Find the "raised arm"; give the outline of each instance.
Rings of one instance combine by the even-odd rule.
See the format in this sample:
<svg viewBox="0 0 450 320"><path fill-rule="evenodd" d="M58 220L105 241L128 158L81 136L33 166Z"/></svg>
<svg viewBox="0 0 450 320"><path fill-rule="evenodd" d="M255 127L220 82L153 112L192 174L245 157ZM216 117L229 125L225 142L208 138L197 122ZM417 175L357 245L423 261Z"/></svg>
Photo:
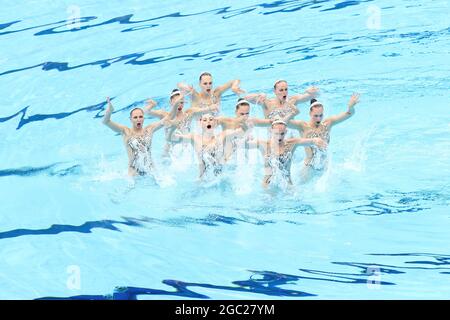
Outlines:
<svg viewBox="0 0 450 320"><path fill-rule="evenodd" d="M238 122L240 126L239 128L234 129L230 129L222 131L221 136L222 139L229 139L238 136L243 136L249 128L247 121L246 122L245 118L238 118Z"/></svg>
<svg viewBox="0 0 450 320"><path fill-rule="evenodd" d="M198 97L198 93L194 88L192 85L189 85L183 82L181 82L177 84L178 89L179 88L183 95L192 95L192 97L193 99Z"/></svg>
<svg viewBox="0 0 450 320"><path fill-rule="evenodd" d="M223 116L217 116L215 118L218 124L222 126L222 128L226 127L227 125L228 124L233 122L234 120L234 118L231 118Z"/></svg>
<svg viewBox="0 0 450 320"><path fill-rule="evenodd" d="M213 104L212 104L205 108L193 107L189 108L186 112L191 114L193 115L198 114L196 115L200 115L208 113L215 113L219 111L218 106L219 105Z"/></svg>
<svg viewBox="0 0 450 320"><path fill-rule="evenodd" d="M313 146L313 145L323 150L327 148L327 144L323 139L319 138L291 138L286 141L286 143L291 143L295 145L296 146Z"/></svg>
<svg viewBox="0 0 450 320"><path fill-rule="evenodd" d="M111 116L114 111L114 108L111 102L109 97L107 97L107 102L108 106L105 112L105 114L103 118L103 123L115 132L123 134L127 128L127 127L111 121Z"/></svg>
<svg viewBox="0 0 450 320"><path fill-rule="evenodd" d="M165 117L168 113L166 111L162 110L153 110L153 108L157 105L156 101L153 100L148 98L147 103L143 110L144 110L144 113L153 117L156 117L161 119Z"/></svg>
<svg viewBox="0 0 450 320"><path fill-rule="evenodd" d="M244 97L244 99L252 103L255 103L264 106L266 106L266 103L267 95L263 93L255 93L253 94L249 94Z"/></svg>
<svg viewBox="0 0 450 320"><path fill-rule="evenodd" d="M176 126L173 126L169 128L169 129L167 137L168 137L168 140L174 143L179 143L184 141L193 143L194 141L194 134L190 133L186 134L183 134L175 133L176 129Z"/></svg>
<svg viewBox="0 0 450 320"><path fill-rule="evenodd" d="M256 148L260 145L260 141L256 139L252 139L254 140L248 140L246 144L247 148L252 149Z"/></svg>
<svg viewBox="0 0 450 320"><path fill-rule="evenodd" d="M355 112L355 108L354 107L359 101L359 97L361 96L357 93L353 93L348 103L348 109L347 111L330 117L324 120L324 122L328 122L332 126L348 119L353 116Z"/></svg>
<svg viewBox="0 0 450 320"><path fill-rule="evenodd" d="M145 127L144 130L148 131L146 132L151 132L153 133L162 128L167 122L167 120L168 116L165 117Z"/></svg>
<svg viewBox="0 0 450 320"><path fill-rule="evenodd" d="M266 140L252 139L253 140L246 141L246 148L251 149L257 149L261 152L263 156L266 154L267 148L269 144L270 143Z"/></svg>
<svg viewBox="0 0 450 320"><path fill-rule="evenodd" d="M288 122L294 117L300 113L299 109L298 109L294 103L290 102L288 102L289 106L291 110L291 111L288 115L283 118L283 121L287 123Z"/></svg>
<svg viewBox="0 0 450 320"><path fill-rule="evenodd" d="M173 126L177 124L179 122L175 119L177 111L179 105L184 98L183 94L178 97L171 103L171 109L163 119L163 122L165 126Z"/></svg>
<svg viewBox="0 0 450 320"><path fill-rule="evenodd" d="M267 104L268 102L267 95L263 93L255 93L253 94L249 94L244 97L244 99L252 103L255 103L263 107L263 112L265 116L268 113L269 109L269 108Z"/></svg>
<svg viewBox="0 0 450 320"><path fill-rule="evenodd" d="M245 130L241 128L236 128L238 129L229 129L222 131L222 132L220 136L223 142L226 139L230 139L237 136L241 136L245 134L246 131Z"/></svg>
<svg viewBox="0 0 450 320"><path fill-rule="evenodd" d="M288 128L300 130L298 131L304 131L306 126L306 125L305 121L301 120L289 120L290 121L286 122L288 127Z"/></svg>
<svg viewBox="0 0 450 320"><path fill-rule="evenodd" d="M294 95L289 98L289 101L295 105L296 105L299 103L307 101L317 97L317 96L319 93L319 88L313 86L308 88L307 88L304 93Z"/></svg>
<svg viewBox="0 0 450 320"><path fill-rule="evenodd" d="M268 119L251 118L247 120L249 121L248 122L254 126L265 127L270 127L273 121L274 120Z"/></svg>
<svg viewBox="0 0 450 320"><path fill-rule="evenodd" d="M220 96L227 90L231 88L231 89L235 94L239 95L245 93L245 91L241 89L240 90L239 84L240 86L240 80L236 79L237 80L233 80L229 81L226 83L217 87L216 88L214 91L215 94L219 96Z"/></svg>

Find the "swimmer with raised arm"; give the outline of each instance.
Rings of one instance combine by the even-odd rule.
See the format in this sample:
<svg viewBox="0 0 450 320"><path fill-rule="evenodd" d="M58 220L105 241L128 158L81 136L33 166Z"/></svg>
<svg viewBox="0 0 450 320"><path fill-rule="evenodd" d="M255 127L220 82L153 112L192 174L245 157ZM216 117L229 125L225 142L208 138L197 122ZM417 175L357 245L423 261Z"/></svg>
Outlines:
<svg viewBox="0 0 450 320"><path fill-rule="evenodd" d="M237 79L229 81L226 83L215 88L213 88L213 78L211 74L207 72L203 72L199 78L199 85L202 91L197 92L193 87L184 83L179 83L178 86L183 93L190 93L192 100L192 107L201 108L214 108L215 110L210 113L217 114L220 112L220 107L221 97L224 92L231 89L237 96L245 92L239 88L240 80Z"/></svg>
<svg viewBox="0 0 450 320"><path fill-rule="evenodd" d="M346 120L353 116L356 112L354 107L359 101L360 94L354 93L351 97L348 103L348 107L347 111L327 118L323 120L324 109L323 104L314 99L311 100L310 111L310 119L308 122L299 120L291 120L288 127L297 129L302 137L307 138L320 138L329 143L330 139L330 131L333 126ZM320 150L312 146L307 147L305 147L306 157L304 161L304 167L302 171L302 182L306 182L311 179L314 174L320 174L327 168L328 159L326 150Z"/></svg>
<svg viewBox="0 0 450 320"><path fill-rule="evenodd" d="M286 184L288 186L292 185L291 176L291 165L293 154L298 146L314 146L321 149L325 149L327 147L327 143L320 138L290 138L286 139L287 129L287 125L282 119L277 119L272 122L270 140L255 140L248 144L250 148L258 148L261 152L264 158L264 169L265 173L262 184L264 188L274 185Z"/></svg>
<svg viewBox="0 0 450 320"><path fill-rule="evenodd" d="M215 107L200 108L196 107L192 107L186 110L184 110L185 99L183 93L178 89L173 89L170 95L170 99L171 111L174 107L176 111L174 119L168 120L165 125L166 127L166 144L164 150L165 156L168 156L174 143L168 138L170 127L174 126L177 133L182 134L186 134L190 132L192 120L195 115L216 111ZM154 107L158 104L153 100L149 99L144 109L145 114L162 119L168 116L170 112L163 110L155 110Z"/></svg>
<svg viewBox="0 0 450 320"><path fill-rule="evenodd" d="M197 155L199 162L199 179L202 180L212 175L217 176L222 173L222 168L225 162L224 155L224 141L228 138L244 134L247 129L245 122L242 120L242 127L235 129L222 131L219 135L214 132L218 124L214 116L210 114L203 114L199 119L201 127L201 133L178 134L173 127L170 133L171 140L177 143L186 141L191 143Z"/></svg>
<svg viewBox="0 0 450 320"><path fill-rule="evenodd" d="M267 98L266 94L262 93L256 94L250 94L244 97L245 99L251 102L259 104L263 107L264 116L269 119L282 119L286 122L288 121L299 113L297 106L300 103L315 98L318 93L319 89L315 87L310 87L306 89L305 93L301 94L297 94L290 97L288 95L288 83L284 80L277 80L274 84L274 90L275 98Z"/></svg>
<svg viewBox="0 0 450 320"><path fill-rule="evenodd" d="M250 110L250 103L243 98L239 98L235 106L235 117L217 117L216 119L221 126L223 130L230 130L237 129L242 126L242 121L245 121L249 127L258 126L265 126L270 127L272 121L268 119L249 118ZM228 161L237 150L239 146L245 146L245 143L252 139L249 131L247 131L245 135L241 136L235 136L225 141L225 161Z"/></svg>
<svg viewBox="0 0 450 320"><path fill-rule="evenodd" d="M176 109L174 106L173 110L168 115L161 120L144 127L144 111L140 108L134 108L130 113L130 120L132 124L131 128L111 121L111 116L114 111L115 110L108 96L107 101L108 106L103 119L103 123L115 132L120 133L122 136L127 152L129 161L128 166L128 174L131 176L153 175L154 166L151 154L151 146L153 134L164 125L164 123L174 117Z"/></svg>

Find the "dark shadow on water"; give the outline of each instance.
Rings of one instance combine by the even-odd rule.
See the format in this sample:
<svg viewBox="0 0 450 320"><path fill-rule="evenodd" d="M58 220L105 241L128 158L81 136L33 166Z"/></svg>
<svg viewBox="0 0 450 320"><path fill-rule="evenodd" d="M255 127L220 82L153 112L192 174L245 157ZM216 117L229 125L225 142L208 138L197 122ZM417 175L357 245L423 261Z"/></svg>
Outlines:
<svg viewBox="0 0 450 320"><path fill-rule="evenodd" d="M337 10L362 3L368 2L373 0L345 1L335 4L330 0L311 0L307 1L289 0L278 0L270 2L264 2L250 6L238 7L227 6L204 11L186 13L180 12L173 12L168 14L140 20L133 20L134 14L126 14L108 19L102 22L86 25L86 23L99 19L95 16L89 16L72 19L62 20L55 22L32 26L20 29L6 31L0 32L0 36L15 33L51 26L51 28L40 31L33 35L40 36L57 34L71 32L78 32L111 24L128 25L143 24L145 25L121 30L121 32L128 32L138 30L143 27L148 28L157 27L167 20L177 18L187 18L204 15L219 15L221 19L226 19L250 13L266 15L294 12L306 8L321 8L329 2L333 7L326 8L320 11ZM22 22L22 20L17 20L11 22L0 24L0 30L6 29L15 24ZM148 22L154 22L149 25Z"/></svg>
<svg viewBox="0 0 450 320"><path fill-rule="evenodd" d="M211 52L193 52L189 53L184 50L183 54L161 55L146 56L152 52L167 49L163 48L142 52L131 52L125 55L92 61L77 65L70 65L70 62L62 61L47 61L29 66L0 72L0 76L35 68L40 68L44 71L56 70L60 72L86 67L97 66L104 68L108 67L115 63L122 63L139 66L165 62L173 60L183 60L187 61L201 59L213 62L221 61L226 57L234 55L230 58L245 58L272 53L295 55L293 59L289 58L284 61L273 62L272 65L285 64L306 60L319 58L324 55L332 57L342 55L357 55L368 52L360 48L355 48L353 43L359 43L364 40L370 43L370 47L374 46L373 42L382 42L388 39L390 44L399 43L404 39L416 43L426 39L435 38L450 33L450 28L442 30L396 34L394 29L387 33L383 30L375 34L357 36L347 35L340 37L336 33L329 37L317 38L312 44L310 40L305 44L305 38L284 41L278 39L269 44L255 47L236 47L232 49L219 50ZM76 21L70 20L63 20L56 22L17 30L0 32L1 35L49 26L54 27L37 32L34 36L45 36L62 33L71 33L112 24L127 25L133 25L133 27L128 27L120 32L129 32L158 27L159 25L151 22L163 23L167 19L183 19L199 15L211 14L218 15L225 19L249 13L267 15L292 12L307 8L320 8L323 12L338 10L368 2L373 0L359 1L344 1L337 3L329 0L321 1L301 1L288 0L257 4L241 8L233 8L229 6L205 11L190 13L183 13L177 12L152 18L133 21L133 14L127 14L109 19L100 23L85 25L99 18L94 16L83 17ZM0 25L3 30L21 21L15 21ZM68 24L76 22L81 27L72 29L67 28ZM274 67L266 64L255 68L256 71ZM189 44L181 44L172 48L182 48ZM397 53L387 53L389 57ZM298 58L299 53L305 54ZM314 37L308 37L308 40L314 39ZM231 44L224 44L228 48Z"/></svg>
<svg viewBox="0 0 450 320"><path fill-rule="evenodd" d="M4 23L0 24L0 30L7 28L14 24L21 22L21 20L15 20L17 21L7 22L9 23Z"/></svg>
<svg viewBox="0 0 450 320"><path fill-rule="evenodd" d="M148 288L126 287L116 287L113 294L101 295L83 295L63 298L49 297L39 298L38 300L52 299L75 300L136 300L138 296L176 296L181 298L210 299L207 295L196 292L189 288L203 288L217 290L224 292L233 292L255 294L259 294L274 297L291 297L299 298L316 296L313 294L296 290L292 290L280 288L280 286L290 284L295 284L296 276L287 275L269 271L251 271L253 274L250 279L241 281L240 280L231 282L235 286L217 285L206 283L185 282L177 280L163 280L162 283L175 289L175 291L171 291ZM256 275L260 279L252 279Z"/></svg>
<svg viewBox="0 0 450 320"><path fill-rule="evenodd" d="M447 190L442 189L440 190L422 190L409 192L393 191L388 191L384 193L378 193L367 196L365 200L359 200L362 202L370 201L366 204L352 205L344 209L327 212L324 213L330 213L343 214L348 213L369 216L375 216L395 214L400 214L417 213L428 210L437 206L447 206L450 199L450 195ZM344 203L358 202L355 200L350 201L340 201Z"/></svg>
<svg viewBox="0 0 450 320"><path fill-rule="evenodd" d="M2 232L0 232L0 240L2 239L15 238L23 236L38 235L56 235L61 233L70 232L75 232L84 234L88 233L92 233L93 229L105 229L113 231L121 231L114 225L124 225L138 227L143 227L142 220L133 218L123 218L125 221L110 220L88 221L83 224L78 226L72 225L64 225L56 224L46 229L18 229Z"/></svg>
<svg viewBox="0 0 450 320"><path fill-rule="evenodd" d="M66 112L50 114L36 114L25 117L28 109L28 106L11 116L0 118L0 123L8 121L12 119L21 114L21 117L18 124L16 130L18 130L27 124L34 122L38 122L43 121L49 119L57 119L57 120L65 118L82 111L86 111L90 112L95 111L102 111L107 103L103 102L98 104L78 109L70 112Z"/></svg>
<svg viewBox="0 0 450 320"><path fill-rule="evenodd" d="M9 121L21 115L18 125L16 129L17 130L21 129L24 126L31 123L44 121L50 119L54 119L58 120L66 118L83 111L88 112L96 112L94 118L99 118L103 117L102 112L105 110L106 102L102 102L97 104L77 109L73 111L68 112L64 112L49 114L41 114L27 115L27 113L29 106L26 107L14 114L6 117L0 118L0 123ZM145 100L140 100L134 102L127 106L116 110L112 113L114 114L125 111L130 110L135 107L142 107ZM114 96L110 99L113 100Z"/></svg>
<svg viewBox="0 0 450 320"><path fill-rule="evenodd" d="M347 266L364 270L358 273L347 273L315 270L303 269L299 269L302 275L296 275L280 273L272 271L260 271L248 270L251 274L250 278L246 280L236 280L231 283L235 286L218 285L207 283L184 282L179 280L163 280L162 283L174 288L176 291L171 291L149 288L127 287L116 287L112 294L100 295L83 295L67 297L44 297L38 299L87 300L135 300L140 296L158 296L163 299L167 296L176 296L182 298L207 299L211 299L210 296L195 291L194 288L203 288L217 290L222 293L229 292L235 292L253 294L259 294L267 296L283 298L298 298L313 297L318 295L303 290L283 289L281 286L287 285L301 287L306 287L305 280L335 283L340 283L352 285L366 286L374 274L362 264L342 263ZM379 273L398 274L404 273L380 268ZM386 281L380 281L376 284L380 286L391 286L396 283Z"/></svg>
<svg viewBox="0 0 450 320"><path fill-rule="evenodd" d="M299 216L306 214L317 214L307 205L294 208L277 208L272 207L264 208L255 208L250 213L249 209L218 206L206 206L186 205L183 210L188 210L217 211L222 212L226 210L231 210L236 213L238 217L227 216L222 214L211 213L203 217L181 216L161 219L150 217L132 218L134 217L122 217L125 221L111 220L89 221L79 226L69 225L53 225L46 229L18 229L2 232L0 232L0 239L12 238L29 235L53 235L65 232L91 233L93 229L99 228L115 231L121 231L114 225L123 225L139 227L146 225L155 225L171 227L179 227L183 228L194 225L203 226L214 227L226 225L249 224L259 226L281 223L286 223L301 226L302 222L295 219L290 215L288 219L281 217L278 219L265 219L260 215L271 214L299 214ZM424 192L424 199L420 198L420 192L402 193L398 193L401 197L400 202L404 202L405 195L415 196L410 198L409 205L397 206L377 203L373 204L372 202L363 206L359 205L321 214L360 214L372 216L372 215L416 213L428 209L425 207L420 207L427 201L434 201L435 198L444 199L443 195L437 192L428 191ZM4 170L0 171L0 176L17 175L30 175L39 173L40 170L50 170L52 166L47 167L12 171ZM55 175L64 175L73 170L79 170L78 165L54 172ZM449 263L450 258L440 256L436 263L445 264ZM178 208L169 208L167 209L176 212ZM377 195L378 199L384 196ZM433 264L431 261L426 264ZM362 268L366 266L359 266Z"/></svg>
<svg viewBox="0 0 450 320"><path fill-rule="evenodd" d="M62 163L57 163L49 165L40 167L25 167L10 169L4 169L0 170L0 177L15 176L27 177L45 174L49 176L59 176L57 177L79 175L81 171L81 165L75 164L77 165L72 165L64 168L60 168Z"/></svg>
<svg viewBox="0 0 450 320"><path fill-rule="evenodd" d="M414 257L424 257L432 260L415 260L403 261L403 265L399 266L385 265L379 265L385 267L396 267L394 268L409 270L409 269L420 270L449 270L440 272L442 274L449 274L450 270L450 255L437 254L431 253L397 253L393 254L370 254L370 256L375 256L395 258Z"/></svg>
<svg viewBox="0 0 450 320"><path fill-rule="evenodd" d="M396 277L401 278L407 275L404 267L394 265L386 267L382 264L374 263L346 262L331 262L332 265L336 265L357 269L353 272L341 272L299 268L300 275L285 274L272 271L257 271L249 270L252 274L248 280L238 280L232 282L234 286L217 285L206 283L185 282L177 280L162 280L163 284L173 287L175 291L148 288L128 287L116 287L112 294L100 295L83 295L67 297L45 297L41 299L86 300L134 300L141 296L158 296L163 299L167 296L176 296L181 298L210 299L207 295L197 292L192 288L204 288L216 290L220 292L234 292L265 295L278 298L294 297L298 298L320 296L314 293L296 290L284 289L280 286L287 285L300 287L310 291L307 287L316 281L323 282L336 283L360 286L366 286L370 290L370 285L385 286L395 286L396 283L382 279L386 277L391 278ZM426 256L437 260L438 265L450 265L450 255L419 253L400 253L398 254L368 254L372 256L406 257L415 256ZM432 271L436 269L417 267L405 268L426 271ZM429 261L402 262L428 265ZM441 272L441 274L450 274L450 272Z"/></svg>
<svg viewBox="0 0 450 320"><path fill-rule="evenodd" d="M371 2L374 0L367 0L365 1L345 1L335 4L334 7L321 10L319 11L331 11L343 9L347 7L352 6L359 5L360 3Z"/></svg>
<svg viewBox="0 0 450 320"><path fill-rule="evenodd" d="M255 225L261 225L275 223L270 220L264 220L253 217L245 218L246 217L238 218L214 214L210 214L203 218L183 217L160 219L145 217L140 218L122 217L125 221L113 220L88 221L83 224L78 226L72 225L64 225L56 224L44 229L17 229L8 231L0 232L0 239L16 238L17 237L35 235L55 235L66 232L75 232L83 234L91 233L95 229L104 229L121 232L115 225L123 225L135 227L143 227L147 225L162 225L172 227L186 227L190 225L198 225L214 227L221 225L232 225L240 223L245 223Z"/></svg>
<svg viewBox="0 0 450 320"><path fill-rule="evenodd" d="M371 216L378 215L394 214L405 213L413 213L421 211L426 209L430 209L430 208L415 206L414 207L408 206L399 206L387 204L379 202L370 202L369 204L361 205L341 210L346 212L350 211L355 214L360 215L367 215ZM338 211L334 211L337 213Z"/></svg>

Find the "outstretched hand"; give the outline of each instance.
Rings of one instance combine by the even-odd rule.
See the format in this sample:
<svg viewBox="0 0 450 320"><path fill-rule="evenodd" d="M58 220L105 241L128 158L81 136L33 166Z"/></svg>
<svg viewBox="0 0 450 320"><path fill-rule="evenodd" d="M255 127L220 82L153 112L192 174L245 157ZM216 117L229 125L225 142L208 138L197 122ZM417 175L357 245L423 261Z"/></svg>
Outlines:
<svg viewBox="0 0 450 320"><path fill-rule="evenodd" d="M348 104L350 108L351 107L352 107L358 103L359 103L360 94L358 93L353 93L350 99Z"/></svg>
<svg viewBox="0 0 450 320"><path fill-rule="evenodd" d="M245 131L254 126L253 122L250 120L249 120L247 116L241 116L237 117L237 122L240 127Z"/></svg>
<svg viewBox="0 0 450 320"><path fill-rule="evenodd" d="M211 104L209 108L209 111L212 113L219 113L220 109L219 111L219 105L217 104Z"/></svg>
<svg viewBox="0 0 450 320"><path fill-rule="evenodd" d="M250 130L254 128L255 126L255 125L254 121L250 120L251 119L246 119L244 123L245 123L246 130Z"/></svg>
<svg viewBox="0 0 450 320"><path fill-rule="evenodd" d="M241 88L237 86L233 86L232 88L231 86L231 89L235 94L240 95L246 93L246 91L241 89Z"/></svg>
<svg viewBox="0 0 450 320"><path fill-rule="evenodd" d="M151 99L147 99L146 102L146 106L149 110L150 109L154 108L157 104L157 102L156 101Z"/></svg>
<svg viewBox="0 0 450 320"><path fill-rule="evenodd" d="M192 85L190 85L184 84L186 85L179 86L181 94L184 95L191 95L193 94L195 89L194 88Z"/></svg>
<svg viewBox="0 0 450 320"><path fill-rule="evenodd" d="M106 98L107 104L108 106L106 111L108 112L112 112L110 113L114 112L114 108L111 102L109 97Z"/></svg>
<svg viewBox="0 0 450 320"><path fill-rule="evenodd" d="M264 102L266 99L267 95L263 93L259 94L256 94L256 99L254 100L256 104L260 104ZM246 96L243 98L250 101L254 99L255 94L251 94Z"/></svg>
<svg viewBox="0 0 450 320"><path fill-rule="evenodd" d="M305 90L305 92L313 97L317 97L315 96L319 95L319 90L321 90L317 87L313 86L309 87Z"/></svg>
<svg viewBox="0 0 450 320"><path fill-rule="evenodd" d="M319 149L324 150L326 149L328 145L327 146L327 142L320 138L314 138L313 141L314 145L316 145Z"/></svg>

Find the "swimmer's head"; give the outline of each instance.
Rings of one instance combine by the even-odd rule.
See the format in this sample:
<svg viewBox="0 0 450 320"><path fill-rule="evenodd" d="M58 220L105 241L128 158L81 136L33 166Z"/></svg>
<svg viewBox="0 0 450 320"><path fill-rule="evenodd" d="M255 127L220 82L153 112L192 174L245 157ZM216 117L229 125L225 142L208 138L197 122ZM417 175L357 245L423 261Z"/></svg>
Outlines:
<svg viewBox="0 0 450 320"><path fill-rule="evenodd" d="M272 122L271 129L271 133L272 139L273 139L280 143L281 142L283 141L287 133L287 124L283 120L277 119Z"/></svg>
<svg viewBox="0 0 450 320"><path fill-rule="evenodd" d="M200 118L199 120L203 131L206 132L210 131L214 131L215 127L217 126L217 122L215 118L212 114L203 114Z"/></svg>
<svg viewBox="0 0 450 320"><path fill-rule="evenodd" d="M213 82L211 73L207 72L203 72L199 77L199 84L203 92L210 94L211 94L212 90L212 86Z"/></svg>
<svg viewBox="0 0 450 320"><path fill-rule="evenodd" d="M277 80L274 84L274 93L278 99L282 102L284 102L287 100L288 92L288 85L286 80Z"/></svg>
<svg viewBox="0 0 450 320"><path fill-rule="evenodd" d="M144 113L143 109L139 108L135 108L131 110L130 115L130 119L134 129L140 129L143 127L144 121Z"/></svg>
<svg viewBox="0 0 450 320"><path fill-rule="evenodd" d="M172 103L177 100L180 96L181 95L181 91L178 89L173 89L170 95L170 102ZM184 105L184 98L179 102L177 110L180 111L183 109Z"/></svg>
<svg viewBox="0 0 450 320"><path fill-rule="evenodd" d="M250 109L250 103L246 100L243 98L239 98L237 103L236 104L235 109L235 113L237 117L243 117L247 118L249 117Z"/></svg>
<svg viewBox="0 0 450 320"><path fill-rule="evenodd" d="M311 120L314 124L319 125L323 119L324 108L323 107L322 103L318 102L316 99L312 99L310 102L310 114Z"/></svg>

